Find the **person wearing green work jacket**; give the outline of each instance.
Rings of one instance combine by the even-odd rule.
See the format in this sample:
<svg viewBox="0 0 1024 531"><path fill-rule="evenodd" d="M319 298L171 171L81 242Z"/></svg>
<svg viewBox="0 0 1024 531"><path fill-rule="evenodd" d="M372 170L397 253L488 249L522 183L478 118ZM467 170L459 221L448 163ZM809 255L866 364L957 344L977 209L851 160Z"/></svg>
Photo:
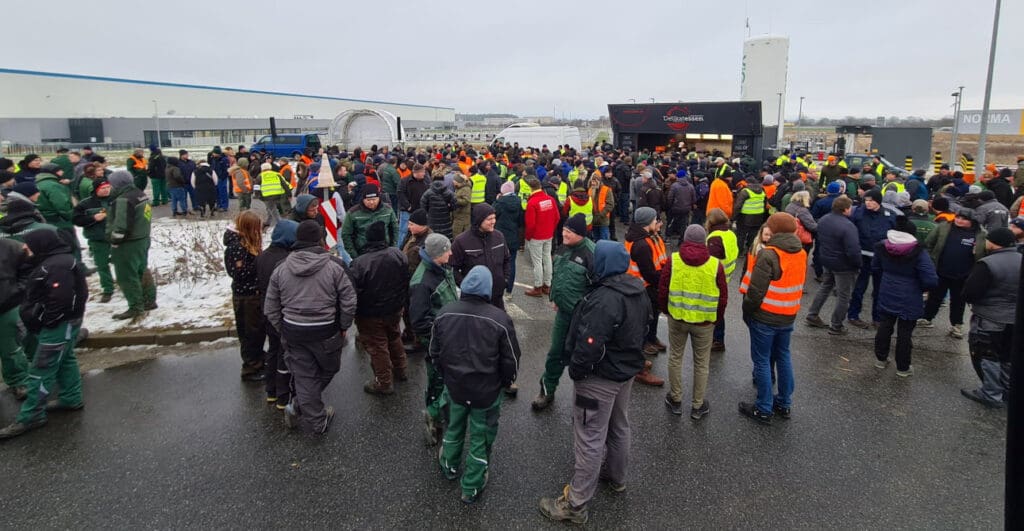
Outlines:
<svg viewBox="0 0 1024 531"><path fill-rule="evenodd" d="M593 266L595 242L587 237L587 224L584 214L576 214L565 222L562 232L563 247L555 254L550 292L550 299L557 309L551 336L551 342L540 383L540 392L532 403L533 411L541 411L550 406L566 364L564 353L565 340L575 307L587 291Z"/></svg>
<svg viewBox="0 0 1024 531"><path fill-rule="evenodd" d="M377 184L367 184L362 187L362 201L348 211L342 225L342 239L345 248L350 254L353 260L365 251L367 244L366 234L369 227L377 221L384 223L386 229L385 234L385 245L390 246L396 246L399 238L397 217L389 204L381 200L381 191Z"/></svg>
<svg viewBox="0 0 1024 531"><path fill-rule="evenodd" d="M126 171L120 170L112 173L109 179L112 189L107 217L106 236L112 247L111 258L118 283L128 303L128 310L111 317L118 320L139 318L146 311L156 308L156 287L148 268L148 252L150 244L150 235L152 211L148 196L133 185L132 176Z"/></svg>
<svg viewBox="0 0 1024 531"><path fill-rule="evenodd" d="M409 297L409 315L412 329L423 350L429 349L434 319L441 308L457 299L457 286L452 268L448 264L451 254L451 241L445 236L438 233L428 235L419 253L421 260L410 280ZM436 365L436 361L428 355L425 359L427 381L425 393L426 408L423 412L425 423L425 441L428 446L437 445L443 431L443 419L442 412L445 408L442 399L444 383Z"/></svg>
<svg viewBox="0 0 1024 531"><path fill-rule="evenodd" d="M0 238L0 366L4 382L18 400L27 397L28 364L23 348L22 334L19 329L19 306L25 295L23 281L19 276L20 269L28 261L29 257L22 243L12 239Z"/></svg>
<svg viewBox="0 0 1024 531"><path fill-rule="evenodd" d="M80 248L76 233L72 224L73 206L70 190L67 185L71 182L63 174L63 170L53 163L41 165L40 172L36 177L36 185L40 194L35 205L48 224L53 225L72 247L72 251L77 260L81 261Z"/></svg>
<svg viewBox="0 0 1024 531"><path fill-rule="evenodd" d="M105 178L100 178L95 181L91 194L75 206L73 213L73 224L84 228L83 233L86 239L99 277L102 290L101 303L109 302L114 290L114 282L110 267L111 246L106 237L106 221L112 187Z"/></svg>
<svg viewBox="0 0 1024 531"><path fill-rule="evenodd" d="M28 332L37 336L39 345L28 373L27 396L14 422L0 430L0 439L11 438L47 424L47 411L77 410L83 407L81 378L74 348L84 314L88 291L83 268L73 255L70 245L55 231L35 230L26 234L24 244L32 270L25 283L25 295L19 310L20 317ZM50 400L51 391L59 389L57 399Z"/></svg>

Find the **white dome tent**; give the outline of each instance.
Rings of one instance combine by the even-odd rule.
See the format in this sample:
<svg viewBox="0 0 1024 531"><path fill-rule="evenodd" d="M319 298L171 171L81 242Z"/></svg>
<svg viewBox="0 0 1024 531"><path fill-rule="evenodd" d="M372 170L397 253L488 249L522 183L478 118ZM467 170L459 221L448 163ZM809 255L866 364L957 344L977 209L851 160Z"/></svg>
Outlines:
<svg viewBox="0 0 1024 531"><path fill-rule="evenodd" d="M367 148L373 145L382 146L393 146L406 138L405 131L399 125L395 115L387 111L370 109L354 109L343 112L333 119L328 130L327 139L327 145L338 145L346 149L357 147Z"/></svg>

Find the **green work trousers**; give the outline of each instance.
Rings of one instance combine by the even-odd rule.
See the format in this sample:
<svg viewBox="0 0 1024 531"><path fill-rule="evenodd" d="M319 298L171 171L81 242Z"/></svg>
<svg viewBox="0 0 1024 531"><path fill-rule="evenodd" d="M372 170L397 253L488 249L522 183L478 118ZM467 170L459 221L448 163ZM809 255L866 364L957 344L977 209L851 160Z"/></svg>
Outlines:
<svg viewBox="0 0 1024 531"><path fill-rule="evenodd" d="M446 388L443 399L448 403L449 413L449 422L443 438L439 464L445 470L453 473L457 472L462 459L463 447L468 423L469 437L469 449L461 481L461 487L464 495L475 496L485 487L492 446L496 438L503 394L499 393L497 398L490 406L483 408L473 408L452 402Z"/></svg>
<svg viewBox="0 0 1024 531"><path fill-rule="evenodd" d="M130 240L123 242L112 249L111 260L114 266L117 281L128 303L129 310L143 312L146 304L155 302L156 296L156 287L151 275L148 270L148 251L150 243L148 238Z"/></svg>
<svg viewBox="0 0 1024 531"><path fill-rule="evenodd" d="M251 208L252 197L253 193L249 192L247 193L238 193L239 203L239 210L247 210Z"/></svg>
<svg viewBox="0 0 1024 531"><path fill-rule="evenodd" d="M114 291L114 280L110 269L111 257L111 243L101 240L88 240L88 246L96 268L103 294L112 294Z"/></svg>
<svg viewBox="0 0 1024 531"><path fill-rule="evenodd" d="M52 328L45 328L38 333L39 346L28 372L27 397L15 421L26 424L46 418L46 404L56 384L60 404L73 407L82 403L82 386L78 363L74 353L74 348L80 325L74 325L69 322L64 322Z"/></svg>
<svg viewBox="0 0 1024 531"><path fill-rule="evenodd" d="M141 191L145 191L146 187L147 189L148 178L146 175L142 175L135 174L133 177L134 185Z"/></svg>
<svg viewBox="0 0 1024 531"><path fill-rule="evenodd" d="M426 366L426 374L427 380L425 394L426 411L435 421L439 423L443 422L444 402L444 384L443 379L440 373L432 362L427 361Z"/></svg>
<svg viewBox="0 0 1024 531"><path fill-rule="evenodd" d="M154 206L168 204L170 199L165 178L151 178L153 190L152 199L152 205Z"/></svg>
<svg viewBox="0 0 1024 531"><path fill-rule="evenodd" d="M565 368L564 349L565 340L572 317L572 313L559 310L556 314L553 325L551 339L551 343L545 364L545 369L540 382L542 395L549 396L554 394Z"/></svg>
<svg viewBox="0 0 1024 531"><path fill-rule="evenodd" d="M22 345L22 334L19 328L19 310L17 306L0 315L0 366L2 366L2 375L4 383L10 388L25 386L28 376L28 363Z"/></svg>

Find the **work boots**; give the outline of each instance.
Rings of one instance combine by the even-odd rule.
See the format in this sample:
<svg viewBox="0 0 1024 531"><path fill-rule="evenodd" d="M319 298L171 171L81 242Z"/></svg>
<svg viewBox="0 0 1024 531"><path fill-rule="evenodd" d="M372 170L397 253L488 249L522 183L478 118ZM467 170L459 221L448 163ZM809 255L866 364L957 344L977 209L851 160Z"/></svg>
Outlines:
<svg viewBox="0 0 1024 531"><path fill-rule="evenodd" d="M539 286L530 289L524 292L526 296L538 298L543 296L544 292L543 287Z"/></svg>
<svg viewBox="0 0 1024 531"><path fill-rule="evenodd" d="M540 393L533 401L531 405L534 411L541 411L547 409L553 402L554 395L546 394L542 388Z"/></svg>
<svg viewBox="0 0 1024 531"><path fill-rule="evenodd" d="M645 361L643 370L635 377L636 381L644 385L660 387L664 385L664 380L653 375L650 371L652 364L650 361Z"/></svg>
<svg viewBox="0 0 1024 531"><path fill-rule="evenodd" d="M0 440L12 438L25 433L29 431L43 426L47 423L47 419L45 417L38 420L27 423L14 422L0 430Z"/></svg>
<svg viewBox="0 0 1024 531"><path fill-rule="evenodd" d="M542 498L539 503L539 509L542 515L551 520L558 521L567 521L578 524L584 524L587 522L589 515L586 505L578 507L572 507L568 500L568 494L569 486L566 485L561 496L555 499L549 498Z"/></svg>
<svg viewBox="0 0 1024 531"><path fill-rule="evenodd" d="M112 315L111 318L115 320L134 320L143 316L144 312L142 311L130 309L124 312Z"/></svg>

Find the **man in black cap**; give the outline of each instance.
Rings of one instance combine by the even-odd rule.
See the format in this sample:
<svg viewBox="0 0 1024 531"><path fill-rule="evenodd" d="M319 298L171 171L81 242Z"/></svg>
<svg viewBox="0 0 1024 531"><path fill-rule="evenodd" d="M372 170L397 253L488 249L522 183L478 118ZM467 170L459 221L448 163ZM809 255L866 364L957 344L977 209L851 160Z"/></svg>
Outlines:
<svg viewBox="0 0 1024 531"><path fill-rule="evenodd" d="M963 295L965 301L971 305L972 313L968 338L972 364L982 383L980 388L971 390L962 389L961 394L970 399L992 408L1003 408L1007 404L1011 373L1012 341L1021 265L1020 255L1015 250L1016 239L1010 229L998 228L988 233L985 245L987 256L975 264L964 284Z"/></svg>
<svg viewBox="0 0 1024 531"><path fill-rule="evenodd" d="M421 261L420 250L424 247L427 237L433 233L428 224L428 217L425 210L418 209L411 213L408 222L408 237L401 249L407 260L410 277L415 272ZM419 345L412 327L409 310L409 304L407 299L403 319L404 326L402 337L407 352L419 350Z"/></svg>
<svg viewBox="0 0 1024 531"><path fill-rule="evenodd" d="M294 395L285 410L285 423L290 429L298 426L308 433L324 433L328 428L335 410L323 404L321 395L340 368L340 356L345 343L346 330L351 326L357 305L356 293L342 259L330 255L320 244L324 231L314 220L306 220L299 224L292 253L273 271L264 302L264 312L270 323L281 335L286 347L285 361L293 377Z"/></svg>
<svg viewBox="0 0 1024 531"><path fill-rule="evenodd" d="M590 284L590 276L593 266L595 242L587 237L587 224L584 214L577 214L567 220L562 231L563 246L555 256L554 261L550 299L555 306L556 312L551 335L551 342L540 383L540 391L532 404L534 411L545 410L553 402L554 394L565 367L564 350L565 340L575 307L586 292Z"/></svg>
<svg viewBox="0 0 1024 531"><path fill-rule="evenodd" d="M399 235L398 220L390 205L383 201L381 192L377 184L368 184L362 187L362 198L360 204L353 207L346 214L341 231L341 237L345 248L354 259L364 252L364 248L367 244L366 233L368 227L378 221L383 222L385 226L385 245L397 245Z"/></svg>
<svg viewBox="0 0 1024 531"><path fill-rule="evenodd" d="M455 273L456 280L460 282L473 266L483 265L491 271L493 293L489 303L504 311L502 294L510 271L510 253L505 243L504 237L500 232L495 230L496 216L494 209L489 204L481 203L473 206L471 214L471 228L456 237L452 244L452 256L450 262Z"/></svg>
<svg viewBox="0 0 1024 531"><path fill-rule="evenodd" d="M385 244L385 227L383 222L378 221L368 226L366 237L367 242L361 254L350 263L351 280L357 294L356 322L363 347L370 355L375 380L364 385L364 391L371 394L384 395L394 394L393 380L406 381L407 360L401 337L399 325L409 292L409 280L408 261L401 251Z"/></svg>
<svg viewBox="0 0 1024 531"><path fill-rule="evenodd" d="M861 250L862 265L853 290L847 314L848 322L854 326L865 329L882 320L877 308L878 292L881 281L881 274L872 272L872 261L875 245L879 242L885 240L888 231L895 228L896 216L889 210L882 207L882 196L879 190L873 189L864 193L862 205L856 208L851 216L851 220L857 228ZM871 322L861 320L860 315L864 297L870 280L872 284L872 297Z"/></svg>

